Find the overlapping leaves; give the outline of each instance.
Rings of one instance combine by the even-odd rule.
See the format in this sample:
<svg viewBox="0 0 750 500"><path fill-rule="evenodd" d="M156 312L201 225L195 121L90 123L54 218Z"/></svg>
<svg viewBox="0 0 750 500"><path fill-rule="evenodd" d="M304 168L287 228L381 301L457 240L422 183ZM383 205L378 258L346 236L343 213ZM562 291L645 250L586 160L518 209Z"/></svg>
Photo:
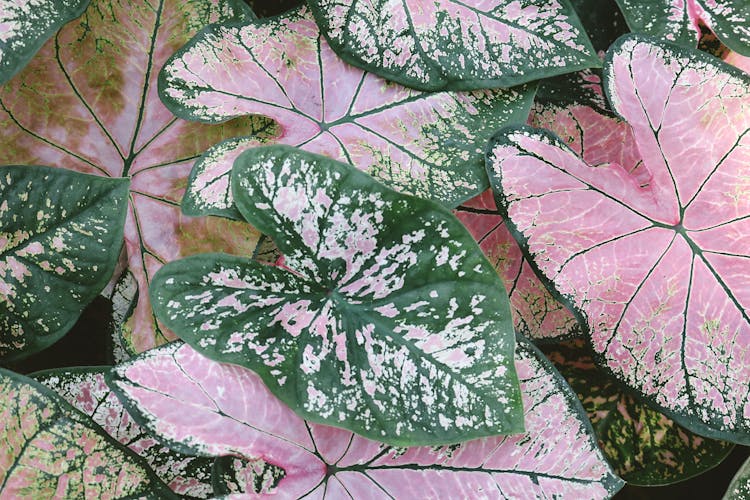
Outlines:
<svg viewBox="0 0 750 500"><path fill-rule="evenodd" d="M236 160L232 176L235 201L244 218L273 239L285 257L286 270L247 259L218 254L199 255L168 264L154 277L152 299L157 316L183 339L213 359L241 364L256 371L279 397L306 418L348 428L366 436L396 444L444 444L492 434L520 432L523 428L518 387L513 365L514 334L507 297L496 274L461 223L439 204L393 192L353 167L287 146L270 146L248 150Z"/></svg>
<svg viewBox="0 0 750 500"><path fill-rule="evenodd" d="M750 115L749 76L707 55L640 37L625 37L609 51L605 68L605 84L612 107L629 123L644 165L636 176L615 161L592 168L552 134L529 128L508 128L498 134L491 146L487 165L499 200L520 242L559 296L570 303L587 327L598 364L641 393L643 397L687 427L699 433L738 442L749 442L750 423L748 393L750 329L747 312L750 301L746 285L748 219L750 215L744 166L748 163Z"/></svg>
<svg viewBox="0 0 750 500"><path fill-rule="evenodd" d="M136 280L140 293L124 332L133 350L140 351L170 338L171 334L160 330L151 313L147 290L151 275L166 261L195 252L197 245L206 250L221 248L226 251L251 252L258 234L248 228L225 221L194 220L181 215L179 205L192 162L210 145L232 136L255 133L274 135L273 123L262 118L243 119L216 126L201 125L176 119L160 102L156 87L158 70L168 56L207 23L251 17L248 7L240 0L167 0L155 3L94 0L79 19L68 24L43 46L31 63L13 80L0 89L0 157L4 163L49 165L108 177L131 177L131 188L125 234L128 266Z"/></svg>
<svg viewBox="0 0 750 500"><path fill-rule="evenodd" d="M492 132L504 124L525 122L533 94L533 87L526 86L505 90L487 90L459 93L424 93L403 87L346 64L329 47L306 8L274 18L238 23L216 24L200 33L170 59L160 74L160 92L165 103L178 117L214 123L249 114L261 114L274 119L280 126L279 141L353 164L393 188L454 206L486 189L487 183L482 164L482 151ZM225 144L193 174L193 181L205 186L206 194L190 186L187 195L195 197L191 202L199 210L225 209L229 195L228 180L232 157Z"/></svg>
<svg viewBox="0 0 750 500"><path fill-rule="evenodd" d="M14 360L44 349L67 333L88 303L103 289L113 273L121 248L127 204L128 181L124 179L107 179L48 167L0 166L0 360Z"/></svg>
<svg viewBox="0 0 750 500"><path fill-rule="evenodd" d="M428 91L447 89L460 90L511 86L600 64L582 26L569 2L565 0L546 0L528 1L504 0L488 3L467 2L459 0L438 0L428 3L393 2L387 6L363 0L312 0L309 5L320 27L334 51L347 62L404 85Z"/></svg>
<svg viewBox="0 0 750 500"><path fill-rule="evenodd" d="M516 366L521 380L527 429L525 434L484 438L452 446L395 448L331 427L305 422L272 396L254 373L241 367L216 363L201 356L187 346L175 343L146 353L119 367L110 383L137 417L153 432L166 442L207 455L233 454L246 457L261 458L284 469L284 474L272 491L278 496L298 498L308 495L326 498L377 496L404 498L444 497L469 498L485 495L502 498L533 497L609 498L623 483L614 476L595 443L590 426L575 396L541 354L525 341L520 341L516 353ZM261 413L254 408L260 404L265 408Z"/></svg>

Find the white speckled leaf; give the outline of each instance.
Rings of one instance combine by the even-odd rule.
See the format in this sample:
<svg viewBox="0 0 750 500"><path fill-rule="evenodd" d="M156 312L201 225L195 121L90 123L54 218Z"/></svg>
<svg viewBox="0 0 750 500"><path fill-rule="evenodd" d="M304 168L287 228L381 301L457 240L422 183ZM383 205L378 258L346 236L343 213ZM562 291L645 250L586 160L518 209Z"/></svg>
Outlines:
<svg viewBox="0 0 750 500"><path fill-rule="evenodd" d="M19 71L24 67L49 37L53 35L60 27L69 21L81 15L90 0L0 0L0 85L8 81Z"/></svg>
<svg viewBox="0 0 750 500"><path fill-rule="evenodd" d="M175 343L143 354L116 369L110 384L140 422L166 442L214 456L228 453L251 459L260 458L283 469L284 473L272 492L282 498L460 498L544 498L599 499L612 497L623 484L613 473L597 446L593 431L575 395L546 359L528 341L519 340L515 356L515 365L521 381L527 431L513 436L493 436L448 446L396 448L355 435L348 431L304 421L271 394L256 374L241 367L214 362L200 355L188 346Z"/></svg>
<svg viewBox="0 0 750 500"><path fill-rule="evenodd" d="M600 64L579 20L568 0L504 0L482 1L442 0L427 2L395 0L374 2L370 0L311 0L309 4L318 24L334 51L347 62L404 85L428 91L448 89L461 90L511 86Z"/></svg>
<svg viewBox="0 0 750 500"><path fill-rule="evenodd" d="M53 390L74 407L88 416L116 440L144 458L156 475L176 493L185 498L208 498L214 495L211 479L213 459L180 454L161 445L135 422L106 384L104 376L110 369L106 367L96 368L80 368L58 369L34 373L31 377Z"/></svg>
<svg viewBox="0 0 750 500"><path fill-rule="evenodd" d="M748 280L750 217L748 162L750 158L750 76L708 54L636 35L620 38L608 52L604 69L604 86L613 109L631 126L620 136L614 126L601 136L606 142L633 141L630 153L638 153L643 161L619 147L601 147L593 166L587 157L587 135L583 135L583 159L550 132L528 127L509 127L499 132L488 149L488 171L501 207L517 240L552 290L574 310L588 333L597 364L634 390L653 407L697 434L739 443L750 443L750 398L748 394L750 343L750 290Z"/></svg>
<svg viewBox="0 0 750 500"><path fill-rule="evenodd" d="M425 93L406 88L349 65L337 57L325 41L305 7L275 18L238 23L215 24L198 34L166 63L160 75L160 94L167 107L181 118L213 123L248 114L261 114L273 119L281 126L278 141L353 164L395 189L454 206L486 189L488 185L481 163L484 146L495 130L505 124L525 122L533 97L534 85L505 90L488 90L460 93L447 92ZM227 185L227 179L218 179L231 170L231 161L203 164L193 178L208 190L203 195L191 186L188 191L200 208L220 208L226 205L229 191L217 192L219 185Z"/></svg>
<svg viewBox="0 0 750 500"><path fill-rule="evenodd" d="M44 349L63 336L71 328L86 305L98 295L112 275L122 244L129 181L125 179L109 179L48 167L0 166L0 360L14 360Z"/></svg>
<svg viewBox="0 0 750 500"><path fill-rule="evenodd" d="M145 498L172 499L176 497L153 473L143 459L112 438L88 417L68 404L65 400L46 387L31 379L0 368L0 439L3 443L0 458L0 497L10 499L95 498L122 499Z"/></svg>
<svg viewBox="0 0 750 500"><path fill-rule="evenodd" d="M223 254L197 256L170 263L154 277L151 290L155 313L178 336L212 359L240 364L256 371L279 397L307 419L338 426L394 444L444 444L492 434L522 432L523 426L517 380L513 365L514 336L508 301L501 281L468 232L448 210L435 203L394 192L353 167L290 147L277 145L250 149L236 159L232 177L235 200L243 218L273 239L285 257L285 269Z"/></svg>
<svg viewBox="0 0 750 500"><path fill-rule="evenodd" d="M716 34L723 43L733 50L745 55L750 55L750 3L746 0L617 0L631 30L658 37L690 47L695 47L701 35L700 24L704 24Z"/></svg>
<svg viewBox="0 0 750 500"><path fill-rule="evenodd" d="M733 478L722 500L745 500L750 497L750 459L746 460Z"/></svg>

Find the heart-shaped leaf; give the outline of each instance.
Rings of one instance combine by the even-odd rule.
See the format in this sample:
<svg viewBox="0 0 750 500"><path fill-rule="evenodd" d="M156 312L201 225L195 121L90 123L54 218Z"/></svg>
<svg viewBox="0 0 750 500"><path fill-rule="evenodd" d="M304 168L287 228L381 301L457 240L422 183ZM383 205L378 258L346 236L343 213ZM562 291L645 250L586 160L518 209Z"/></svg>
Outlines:
<svg viewBox="0 0 750 500"><path fill-rule="evenodd" d="M82 14L90 0L4 0L0 6L0 85L8 81L28 63L48 38L54 34L61 26Z"/></svg>
<svg viewBox="0 0 750 500"><path fill-rule="evenodd" d="M211 455L232 454L248 457L259 457L284 469L285 473L274 492L283 498L299 498L309 494L315 498L436 498L609 498L624 484L612 472L596 445L590 425L574 394L541 353L526 341L520 339L515 355L524 399L526 433L512 436L495 436L444 447L394 448L336 428L305 422L272 396L257 375L241 367L213 362L201 356L188 346L176 343L147 352L117 368L109 382L134 415L165 442Z"/></svg>
<svg viewBox="0 0 750 500"><path fill-rule="evenodd" d="M569 0L538 0L534 1L500 0L492 2L467 2L460 0L437 0L428 3L408 2L393 2L386 7L363 0L310 0L309 4L317 22L333 50L347 62L404 85L427 91L448 89L461 90L512 86L551 76L601 65Z"/></svg>
<svg viewBox="0 0 750 500"><path fill-rule="evenodd" d="M105 286L113 273L121 249L127 205L128 179L109 179L46 167L0 166L0 360L14 360L42 350L61 338L74 324L83 310Z"/></svg>
<svg viewBox="0 0 750 500"><path fill-rule="evenodd" d="M553 298L534 272L523 256L520 248L508 230L496 207L491 190L489 190L454 210L454 214L469 230L490 262L503 280L509 296L513 321L516 331L535 341L553 341L577 336L581 334L581 330L575 318L565 306Z"/></svg>
<svg viewBox="0 0 750 500"><path fill-rule="evenodd" d="M3 444L3 452L0 458L0 495L4 498L128 498L150 497L170 499L176 496L154 476L145 461L113 439L85 415L75 409L49 389L33 380L0 368L0 438Z"/></svg>
<svg viewBox="0 0 750 500"><path fill-rule="evenodd" d="M323 38L306 7L275 18L237 23L216 24L200 33L167 62L160 75L160 94L166 104L178 117L216 123L240 115L260 114L273 118L281 127L279 141L353 164L395 189L454 206L486 189L487 181L482 166L482 154L485 144L495 130L504 124L525 122L533 96L533 85L515 89L461 93L424 93L406 88L350 66L336 56ZM220 209L226 205L225 197L217 196L216 189L229 181L218 177L231 171L231 158L224 162L206 161L195 176L204 185L211 186L204 197L191 186L186 194L200 197L190 202L200 208L211 208L218 199ZM220 149L226 155L226 145Z"/></svg>
<svg viewBox="0 0 750 500"><path fill-rule="evenodd" d="M238 120L215 126L195 124L176 119L160 102L157 91L157 70L174 51L208 23L246 17L252 14L241 0L166 0L155 3L125 3L108 0L94 0L81 18L67 25L40 50L34 59L18 76L0 89L0 149L4 163L49 165L105 176L131 178L130 204L125 229L128 264L140 291L123 333L134 351L141 351L174 336L159 329L154 320L146 291L151 275L166 261L198 251L214 250L251 252L258 234L248 226L214 219L195 220L181 215L179 205L192 163L211 145L229 137L245 134L274 135L275 127L269 120L257 117Z"/></svg>
<svg viewBox="0 0 750 500"><path fill-rule="evenodd" d="M750 459L746 460L733 478L722 500L742 500L747 499L750 495Z"/></svg>
<svg viewBox="0 0 750 500"><path fill-rule="evenodd" d="M643 157L644 171L635 176L615 162L593 167L579 158L555 136L540 130L510 127L497 134L488 152L488 170L499 201L517 239L558 295L574 308L589 332L597 363L677 421L698 434L750 444L750 401L748 396L750 328L747 311L750 303L747 275L750 204L746 193L750 185L744 170L750 156L750 77L707 54L635 36L621 38L608 53L604 70L606 91L613 108L631 125L636 145Z"/></svg>
<svg viewBox="0 0 750 500"><path fill-rule="evenodd" d="M135 422L106 384L104 374L110 370L106 367L95 368L91 367L48 370L32 374L31 377L53 390L75 408L89 417L112 437L145 459L149 466L163 482L169 485L170 489L184 498L208 498L214 495L211 478L213 459L209 458L184 455L161 446Z"/></svg>
<svg viewBox="0 0 750 500"><path fill-rule="evenodd" d="M523 418L513 360L514 336L508 301L502 284L466 229L448 210L433 202L400 194L379 184L354 167L286 146L277 145L250 149L236 159L232 179L236 204L245 219L273 239L285 257L285 269L223 254L200 255L167 264L152 281L152 300L157 317L196 349L213 359L240 364L257 372L276 395L307 419L350 429L360 434L399 445L450 443L482 436L523 431Z"/></svg>
<svg viewBox="0 0 750 500"><path fill-rule="evenodd" d="M695 47L701 35L700 25L704 24L709 28L731 49L745 55L750 55L750 4L745 0L617 0L621 10L632 31L651 35L689 47Z"/></svg>
<svg viewBox="0 0 750 500"><path fill-rule="evenodd" d="M583 341L572 341L545 348L545 352L578 395L591 420L598 437L600 446L618 475L630 484L646 486L658 486L683 481L706 471L721 463L735 446L731 443L704 438L684 429L663 414L647 407L622 390L615 380L598 370L583 345Z"/></svg>

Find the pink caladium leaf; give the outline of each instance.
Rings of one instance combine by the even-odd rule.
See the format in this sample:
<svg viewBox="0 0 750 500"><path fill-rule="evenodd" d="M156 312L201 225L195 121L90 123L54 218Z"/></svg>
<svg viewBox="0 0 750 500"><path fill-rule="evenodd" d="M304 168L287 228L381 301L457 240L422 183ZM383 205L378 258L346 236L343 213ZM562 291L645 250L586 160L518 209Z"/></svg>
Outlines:
<svg viewBox="0 0 750 500"><path fill-rule="evenodd" d="M546 359L527 341L519 339L515 364L521 380L527 429L524 434L488 437L449 446L396 448L335 428L304 421L273 396L255 373L242 367L210 361L185 344L175 343L152 350L116 368L108 382L137 418L165 443L209 455L231 454L241 458L261 458L284 469L284 475L272 492L283 498L299 498L309 494L312 498L433 498L609 498L623 485L622 481L614 475L596 444L592 429L575 395Z"/></svg>
<svg viewBox="0 0 750 500"><path fill-rule="evenodd" d="M489 147L487 167L499 202L513 232L555 294L573 307L590 336L597 363L679 423L700 434L741 443L750 443L750 402L748 396L750 329L747 310L750 303L746 269L750 213L748 177L743 173L750 146L750 76L709 55L639 36L623 37L609 51L604 68L604 85L613 109L629 123L644 165L634 173L616 161L592 166L578 156L557 137L543 130L512 126L498 133Z"/></svg>
<svg viewBox="0 0 750 500"><path fill-rule="evenodd" d="M179 117L213 123L248 114L260 114L275 119L281 130L277 141L353 164L393 188L454 206L486 189L488 185L482 166L483 148L495 130L506 123L524 123L532 101L534 86L526 86L505 90L488 90L460 93L425 93L406 88L349 65L337 57L322 36L305 7L275 18L237 23L215 24L200 33L167 62L160 75L160 94L166 105ZM213 160L203 162L192 178L207 190L190 186L185 204L202 210L225 209L231 194L228 181L234 155L228 152L224 144ZM226 161L218 161L220 155L228 155Z"/></svg>
<svg viewBox="0 0 750 500"><path fill-rule="evenodd" d="M78 20L69 23L42 47L33 60L18 76L0 88L0 162L18 164L44 164L107 177L131 177L131 187L125 233L128 266L138 286L137 302L122 330L133 351L141 351L173 337L172 332L162 331L154 320L146 291L151 275L165 262L183 255L218 249L243 253L252 251L258 235L248 226L217 219L192 219L181 214L179 205L192 164L209 146L229 137L246 134L274 135L277 129L270 120L257 117L239 119L220 125L203 125L176 119L161 103L157 90L158 69L173 52L208 23L250 17L248 7L240 0L197 0L188 2L173 0L137 6L106 0L95 0Z"/></svg>
<svg viewBox="0 0 750 500"><path fill-rule="evenodd" d="M108 367L79 368L57 369L34 373L30 376L55 392L75 408L89 417L112 437L135 453L144 458L154 473L176 493L183 498L208 498L214 495L211 478L214 459L184 455L162 446L135 422L106 384L104 374L109 371Z"/></svg>
<svg viewBox="0 0 750 500"><path fill-rule="evenodd" d="M512 86L593 66L600 66L600 62L569 0L499 0L491 2L467 2L459 0L437 0L428 3L406 2L391 2L387 7L364 0L311 0L309 4L317 22L333 50L347 62L404 85L427 91L448 89L462 90Z"/></svg>
<svg viewBox="0 0 750 500"><path fill-rule="evenodd" d="M143 459L112 438L85 415L71 406L51 390L31 379L0 368L0 438L3 444L3 452L0 456L0 496L7 498L133 498L147 497L171 499L176 497L153 473Z"/></svg>
<svg viewBox="0 0 750 500"><path fill-rule="evenodd" d="M437 203L394 192L352 166L287 146L277 145L248 149L235 162L232 177L234 199L245 220L272 238L284 256L283 267L264 265L254 260L222 254L197 255L169 263L155 275L151 289L154 312L178 336L212 359L239 364L258 372L274 393L307 419L347 428L366 436L399 445L451 443L481 436L522 432L523 419L518 382L513 363L514 335L508 300L501 281L468 232L449 211Z"/></svg>
<svg viewBox="0 0 750 500"><path fill-rule="evenodd" d="M598 437L600 446L618 475L630 484L645 486L667 485L696 476L720 464L734 448L734 443L704 438L683 428L663 414L646 406L624 391L616 381L597 369L582 340L576 340L543 347L544 352L553 362L577 394L589 416Z"/></svg>
<svg viewBox="0 0 750 500"><path fill-rule="evenodd" d="M746 55L750 55L750 4L745 0L616 0L632 31L647 34L690 47L695 47L701 35L701 25L705 25L719 37L723 43L733 50Z"/></svg>
<svg viewBox="0 0 750 500"><path fill-rule="evenodd" d="M40 48L61 26L82 14L90 0L0 0L0 85L8 81L27 64Z"/></svg>
<svg viewBox="0 0 750 500"><path fill-rule="evenodd" d="M492 192L489 190L454 210L454 214L469 230L490 262L494 267L503 281L509 297L514 326L517 332L537 342L554 341L581 335L580 326L570 311L562 304L553 298L534 272L524 257L519 246L508 230L496 207Z"/></svg>
<svg viewBox="0 0 750 500"><path fill-rule="evenodd" d="M0 359L6 362L22 358L46 348L58 340L72 328L83 310L103 289L112 275L121 249L127 207L128 179L110 179L42 166L1 166L0 171Z"/></svg>

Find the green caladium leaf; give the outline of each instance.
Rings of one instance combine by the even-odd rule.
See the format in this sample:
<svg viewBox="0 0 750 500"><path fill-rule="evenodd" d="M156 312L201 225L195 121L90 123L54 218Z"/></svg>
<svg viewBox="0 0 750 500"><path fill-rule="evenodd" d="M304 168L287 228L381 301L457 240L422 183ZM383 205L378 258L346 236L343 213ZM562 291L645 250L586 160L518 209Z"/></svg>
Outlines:
<svg viewBox="0 0 750 500"><path fill-rule="evenodd" d="M61 26L82 14L90 0L2 0L0 4L0 84L4 84L26 65L49 37L53 35Z"/></svg>
<svg viewBox="0 0 750 500"><path fill-rule="evenodd" d="M274 18L236 23L215 24L198 34L166 63L160 75L160 95L169 109L183 119L215 123L239 116L260 114L270 117L279 124L280 132L274 140L355 165L394 189L455 206L485 190L489 184L482 166L482 155L486 143L496 129L506 124L525 122L536 86L529 85L503 90L426 93L406 88L346 64L329 48L306 7ZM203 158L192 175L185 202L189 214L210 213L231 216L229 177L233 160L241 153L237 149L255 145L223 143Z"/></svg>
<svg viewBox="0 0 750 500"><path fill-rule="evenodd" d="M568 0L500 0L492 2L467 2L459 0L435 0L429 3L407 2L392 2L386 6L363 0L309 0L309 4L317 22L333 50L347 62L404 85L427 91L448 89L463 90L512 86L601 64L595 53L575 12Z"/></svg>
<svg viewBox="0 0 750 500"><path fill-rule="evenodd" d="M63 336L74 324L85 307L105 287L113 272L122 244L129 181L125 179L109 179L46 167L0 166L0 360L14 360L44 349Z"/></svg>
<svg viewBox="0 0 750 500"><path fill-rule="evenodd" d="M216 459L214 463L213 474L213 486L217 495L226 495L247 493L264 494L273 494L279 483L286 476L286 472L283 468L268 463L260 459L250 459L233 456L224 456Z"/></svg>
<svg viewBox="0 0 750 500"><path fill-rule="evenodd" d="M35 373L30 376L54 391L74 407L89 417L113 438L140 456L144 458L156 475L176 493L183 498L208 498L213 496L212 478L213 458L198 457L181 454L160 445L135 422L119 400L106 384L104 375L109 371L109 367L80 367L76 368L47 370Z"/></svg>
<svg viewBox="0 0 750 500"><path fill-rule="evenodd" d="M599 438L599 444L618 475L631 484L645 486L659 486L685 480L709 470L723 461L735 446L731 443L702 437L683 428L661 413L650 408L622 390L616 380L596 367L582 340L562 343L542 349L578 394Z"/></svg>
<svg viewBox="0 0 750 500"><path fill-rule="evenodd" d="M126 301L136 301L120 328L130 351L138 352L175 337L155 322L146 291L152 274L166 261L201 251L251 252L259 235L250 226L219 219L195 219L182 215L179 205L192 164L208 147L230 137L242 135L274 136L279 131L272 121L259 117L246 117L219 125L189 123L174 117L160 101L157 90L157 71L171 54L208 23L254 17L243 0L166 0L154 3L95 0L78 20L67 24L43 46L26 69L0 89L0 147L3 162L17 164L44 164L107 177L131 177L129 204L124 234L127 265L138 288Z"/></svg>
<svg viewBox="0 0 750 500"><path fill-rule="evenodd" d="M71 406L51 390L31 379L0 368L0 438L3 444L3 452L0 458L0 495L4 498L175 498L174 494L155 476L143 459L120 444L82 413Z"/></svg>
<svg viewBox="0 0 750 500"><path fill-rule="evenodd" d="M632 31L651 35L689 47L695 47L701 35L700 24L705 25L718 36L721 41L732 50L750 56L750 4L745 0L617 0L628 24Z"/></svg>
<svg viewBox="0 0 750 500"><path fill-rule="evenodd" d="M606 51L613 42L620 36L628 32L627 26L624 18L617 5L616 0L572 0L571 2L582 23L584 28L590 39L593 47L597 51Z"/></svg>
<svg viewBox="0 0 750 500"><path fill-rule="evenodd" d="M281 145L250 149L236 159L232 179L235 201L245 219L273 239L285 257L284 269L233 256L214 254L194 256L168 264L155 276L151 290L156 315L170 328L207 357L244 366L258 373L278 397L309 420L347 428L365 436L398 445L453 443L481 436L522 432L523 421L518 382L513 363L514 333L507 296L496 273L461 223L441 205L391 191L351 166L293 148Z"/></svg>
<svg viewBox="0 0 750 500"><path fill-rule="evenodd" d="M733 478L726 492L722 498L725 500L744 500L750 497L750 459L746 460Z"/></svg>

